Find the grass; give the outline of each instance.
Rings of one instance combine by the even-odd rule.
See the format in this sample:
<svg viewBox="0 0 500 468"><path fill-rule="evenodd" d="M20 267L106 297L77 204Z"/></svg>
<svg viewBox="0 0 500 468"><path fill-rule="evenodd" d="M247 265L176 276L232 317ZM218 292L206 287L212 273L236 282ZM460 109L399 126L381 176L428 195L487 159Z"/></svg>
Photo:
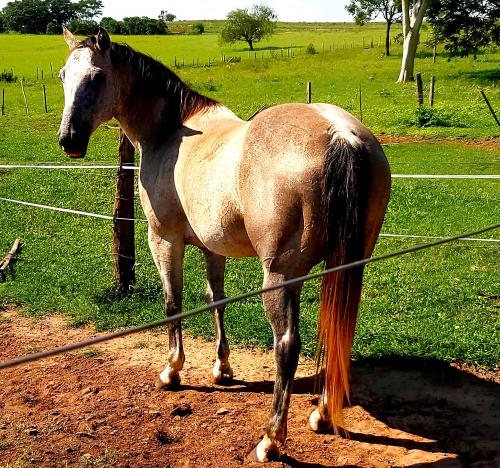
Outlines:
<svg viewBox="0 0 500 468"><path fill-rule="evenodd" d="M245 119L264 104L304 100L306 82L312 79L314 100L337 103L357 114L359 104L358 87L361 82L364 98L363 121L377 133L404 135L496 139L500 134L479 98L478 87L484 87L494 106L500 105L496 80L500 56L497 52L481 56L478 61L440 56L436 67L424 52L416 63L426 79L432 72L438 79L437 109L450 114L463 126L420 128L411 123L415 115L414 85L395 85L400 56L381 58L380 49L342 48L342 44L380 34L380 25L361 30L350 25L281 26L278 34L257 53L269 55L281 47L295 45L293 58L249 58L241 45L220 49L216 35L120 38L168 63L182 50L187 64L195 54L203 60L223 54L243 56L241 63L178 69L180 76L201 91L223 101ZM355 357L380 356L422 356L494 367L499 364L500 340L498 260L499 244L475 244L457 243L368 267L354 350ZM136 223L138 282L134 294L125 300L116 293L113 282L112 228L110 222L0 203L0 252L8 250L15 237L22 237L25 245L13 276L0 286L0 305L14 302L23 304L28 315L62 312L70 316L74 325L92 322L101 330L143 323L164 316L160 281L146 243L146 223ZM25 77L31 116L26 118L19 84L1 84L6 90L6 116L0 118L0 164L56 162L67 162L55 139L63 103L62 90L57 80L50 77L49 61L57 69L67 53L60 37L0 35L0 70L13 68L16 77ZM392 197L383 230L387 233L433 235L442 236L456 234L498 222L499 182L488 180L400 180L394 180ZM0 196L111 215L115 180L113 171L52 171L0 170ZM394 173L440 173L499 174L498 147L467 145L455 142L425 142L384 146ZM227 308L227 330L231 341L250 346L272 347L272 335L258 297ZM261 275L257 260L229 260L226 278L226 296L260 287ZM184 309L202 305L205 286L203 261L199 251L189 248L186 255ZM312 355L315 349L318 282L306 284L302 298L301 328L304 353ZM81 163L116 162L117 130L100 128L92 138L87 159ZM213 338L211 318L206 314L187 320L187 332ZM376 255L412 245L417 241L382 238L377 245ZM35 80L36 66L44 67L50 112L44 115L41 97L42 80ZM323 52L322 42L341 44L341 48ZM310 55L300 48L313 43L319 53ZM138 206L136 216L144 217ZM499 238L498 231L488 236Z"/></svg>

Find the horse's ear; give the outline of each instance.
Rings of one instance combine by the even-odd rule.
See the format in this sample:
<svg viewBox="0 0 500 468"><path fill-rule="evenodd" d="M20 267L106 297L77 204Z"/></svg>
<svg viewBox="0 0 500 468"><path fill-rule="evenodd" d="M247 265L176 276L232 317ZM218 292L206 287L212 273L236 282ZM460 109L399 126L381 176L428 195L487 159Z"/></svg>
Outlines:
<svg viewBox="0 0 500 468"><path fill-rule="evenodd" d="M99 27L99 29L97 35L97 46L100 51L104 52L108 50L110 46L110 38L108 32L103 28Z"/></svg>
<svg viewBox="0 0 500 468"><path fill-rule="evenodd" d="M63 27L63 34L64 38L70 49L73 49L77 46L78 42L77 38L65 27Z"/></svg>

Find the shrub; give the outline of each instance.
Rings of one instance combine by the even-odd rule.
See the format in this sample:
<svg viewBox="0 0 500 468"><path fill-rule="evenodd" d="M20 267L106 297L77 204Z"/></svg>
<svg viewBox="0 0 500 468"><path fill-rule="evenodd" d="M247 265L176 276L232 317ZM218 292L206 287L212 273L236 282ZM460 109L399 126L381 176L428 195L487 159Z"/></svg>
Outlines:
<svg viewBox="0 0 500 468"><path fill-rule="evenodd" d="M11 69L11 71L7 71L5 70L0 73L0 82L12 83L17 81L17 77L16 77Z"/></svg>
<svg viewBox="0 0 500 468"><path fill-rule="evenodd" d="M419 127L461 127L463 126L456 117L446 112L434 107L422 107L417 108L414 113L413 124Z"/></svg>
<svg viewBox="0 0 500 468"><path fill-rule="evenodd" d="M192 32L195 34L203 34L205 31L205 27L203 23L201 22L197 23L192 26Z"/></svg>
<svg viewBox="0 0 500 468"><path fill-rule="evenodd" d="M317 53L315 48L314 44L310 43L307 47L306 49L306 53L313 55Z"/></svg>

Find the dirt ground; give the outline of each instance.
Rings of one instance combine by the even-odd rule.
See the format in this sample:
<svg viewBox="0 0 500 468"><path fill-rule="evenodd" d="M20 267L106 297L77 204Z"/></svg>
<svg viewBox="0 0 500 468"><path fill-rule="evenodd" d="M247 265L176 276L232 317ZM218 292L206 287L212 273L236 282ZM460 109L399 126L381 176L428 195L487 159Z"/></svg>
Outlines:
<svg viewBox="0 0 500 468"><path fill-rule="evenodd" d="M258 466L246 457L263 434L265 421L270 407L274 368L272 354L254 350L232 349L231 360L236 379L233 386L223 387L210 384L208 376L214 355L213 344L197 339L185 338L186 360L181 390L175 392L157 391L153 383L165 359L167 334L162 330L128 337L93 348L0 372L0 466L98 466L209 467ZM487 372L430 361L367 361L353 363L352 406L345 411L350 440L332 434L318 435L307 430L306 423L315 400L312 394L314 363L303 359L299 366L289 417L289 433L280 462L268 466L319 467L343 466L370 467L404 466L409 467L500 467L500 372ZM51 316L38 321L24 317L16 309L0 310L0 360L76 341L95 335L93 328L69 329L61 316Z"/></svg>

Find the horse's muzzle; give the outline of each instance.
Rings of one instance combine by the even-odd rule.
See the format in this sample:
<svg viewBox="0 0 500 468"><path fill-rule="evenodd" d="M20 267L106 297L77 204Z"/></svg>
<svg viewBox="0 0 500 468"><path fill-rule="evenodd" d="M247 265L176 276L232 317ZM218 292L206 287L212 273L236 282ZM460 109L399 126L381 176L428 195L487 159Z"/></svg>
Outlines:
<svg viewBox="0 0 500 468"><path fill-rule="evenodd" d="M72 158L83 158L86 153L90 136L79 132L70 131L66 132L58 132L58 138L59 144L65 153Z"/></svg>

